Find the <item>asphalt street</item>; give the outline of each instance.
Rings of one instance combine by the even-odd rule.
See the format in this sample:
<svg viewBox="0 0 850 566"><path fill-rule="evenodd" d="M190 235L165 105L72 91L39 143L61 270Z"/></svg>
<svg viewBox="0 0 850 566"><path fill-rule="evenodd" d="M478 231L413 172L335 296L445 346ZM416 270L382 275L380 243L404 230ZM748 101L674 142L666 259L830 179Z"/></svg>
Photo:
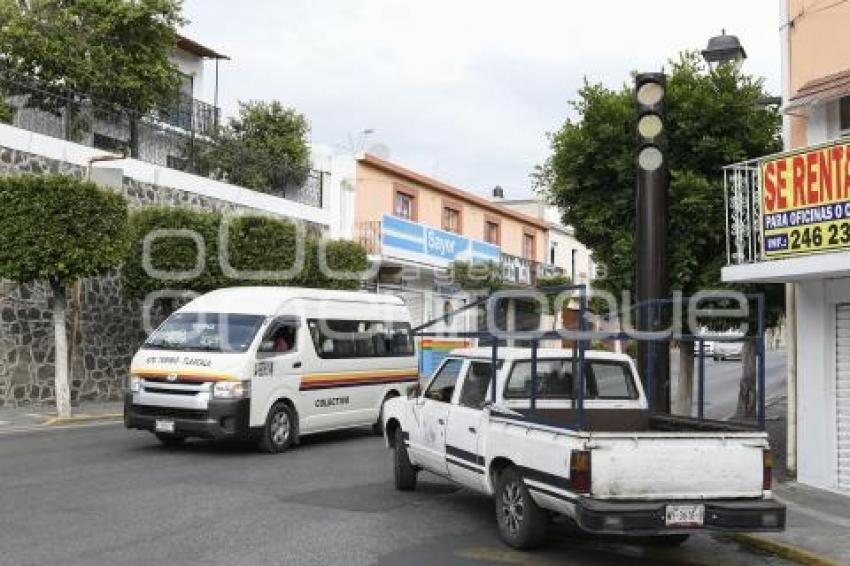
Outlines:
<svg viewBox="0 0 850 566"><path fill-rule="evenodd" d="M786 564L778 558L760 554L722 536L699 535L675 549L646 546L635 541L605 540L578 535L565 525L556 526L545 549L532 553L514 552L497 539L491 501L432 476L423 473L418 491L403 494L392 488L390 456L381 439L361 430L308 437L301 446L281 455L262 455L245 446L196 441L176 449L163 449L149 433L126 431L119 423L68 429L0 434L0 565L127 565L382 564L609 564L613 563L746 564Z"/></svg>
<svg viewBox="0 0 850 566"><path fill-rule="evenodd" d="M742 368L742 363L740 359L716 361L706 356L705 365L705 416L711 418L724 419L735 413L737 404ZM765 378L767 399L771 399L786 392L786 350L767 351L765 359ZM675 376L678 371L678 353L674 353L671 357L671 372L674 377L672 381L675 385ZM696 392L694 396L693 415L697 414ZM694 381L694 386L696 389L697 371L695 368ZM672 394L675 399L675 387Z"/></svg>

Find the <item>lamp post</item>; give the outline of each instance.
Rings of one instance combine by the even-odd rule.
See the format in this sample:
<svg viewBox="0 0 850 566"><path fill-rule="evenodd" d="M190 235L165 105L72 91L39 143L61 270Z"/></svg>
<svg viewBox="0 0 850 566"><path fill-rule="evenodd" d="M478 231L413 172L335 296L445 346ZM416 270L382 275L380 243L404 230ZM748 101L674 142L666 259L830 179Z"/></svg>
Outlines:
<svg viewBox="0 0 850 566"><path fill-rule="evenodd" d="M706 48L700 52L707 63L717 65L725 63L732 63L739 67L747 57L746 53L737 36L731 35L727 35L724 28L720 35L710 38Z"/></svg>

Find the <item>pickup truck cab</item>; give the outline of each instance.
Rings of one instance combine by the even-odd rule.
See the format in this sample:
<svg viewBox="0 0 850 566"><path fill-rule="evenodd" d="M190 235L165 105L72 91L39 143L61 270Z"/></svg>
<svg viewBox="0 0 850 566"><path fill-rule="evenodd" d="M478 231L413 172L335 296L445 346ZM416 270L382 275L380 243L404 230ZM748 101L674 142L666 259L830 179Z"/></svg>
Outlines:
<svg viewBox="0 0 850 566"><path fill-rule="evenodd" d="M532 380L532 354L528 348L497 348L495 397L491 385L492 348L453 350L421 390L386 402L383 415L388 446L393 449L395 484L400 491L414 489L418 472L423 469L494 498L499 535L510 546L527 549L544 541L550 514L564 515L587 532L658 537L669 543L683 542L690 533L702 530L739 531L776 531L785 528L785 508L771 497L771 459L766 432L732 424L665 415L651 415L632 359L625 355L586 350L584 366L584 427L577 429L577 363L570 349L538 349L536 379ZM532 382L536 383L532 411Z"/></svg>

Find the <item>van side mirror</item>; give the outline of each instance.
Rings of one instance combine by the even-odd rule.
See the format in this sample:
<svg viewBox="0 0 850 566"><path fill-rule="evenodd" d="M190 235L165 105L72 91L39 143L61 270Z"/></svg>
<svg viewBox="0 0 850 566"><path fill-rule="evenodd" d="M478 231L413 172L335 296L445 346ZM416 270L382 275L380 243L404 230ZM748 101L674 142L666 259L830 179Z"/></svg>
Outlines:
<svg viewBox="0 0 850 566"><path fill-rule="evenodd" d="M268 353L274 351L274 340L263 340L260 345L258 351L261 353Z"/></svg>
<svg viewBox="0 0 850 566"><path fill-rule="evenodd" d="M419 397L421 394L421 385L418 383L416 383L407 388L407 398L411 399Z"/></svg>

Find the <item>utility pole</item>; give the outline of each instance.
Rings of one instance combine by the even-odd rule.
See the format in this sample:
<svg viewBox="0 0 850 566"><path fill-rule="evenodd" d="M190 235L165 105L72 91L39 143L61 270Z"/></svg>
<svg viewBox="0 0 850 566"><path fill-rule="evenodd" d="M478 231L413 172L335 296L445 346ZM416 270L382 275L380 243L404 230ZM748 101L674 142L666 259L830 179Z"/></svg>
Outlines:
<svg viewBox="0 0 850 566"><path fill-rule="evenodd" d="M643 73L636 76L635 93L637 116L637 170L636 204L637 248L636 285L636 302L638 306L637 329L641 331L657 331L662 329L665 310L660 301L669 297L669 283L667 257L668 202L669 177L666 150L665 112L666 76L662 73ZM669 343L665 341L639 341L638 346L638 367L653 411L670 413L670 386Z"/></svg>

